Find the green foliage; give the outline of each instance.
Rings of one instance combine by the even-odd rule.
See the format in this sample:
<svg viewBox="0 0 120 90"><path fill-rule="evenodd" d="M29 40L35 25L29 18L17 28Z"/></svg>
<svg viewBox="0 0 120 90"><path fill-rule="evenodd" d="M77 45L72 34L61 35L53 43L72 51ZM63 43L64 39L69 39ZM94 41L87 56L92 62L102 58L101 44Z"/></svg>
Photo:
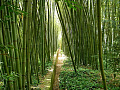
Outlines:
<svg viewBox="0 0 120 90"><path fill-rule="evenodd" d="M5 74L7 73L3 74L2 71L0 71L0 89L4 90L3 89L7 86L3 86L5 85L5 81L8 81L9 78L10 81L14 81L19 75L17 73L13 72L12 71L10 75Z"/></svg>
<svg viewBox="0 0 120 90"><path fill-rule="evenodd" d="M12 5L8 0L4 5L0 6L0 11L6 8L5 7L9 8L8 9L8 12L13 12L18 15L22 15L20 14L24 15L28 14L28 13L22 10L17 6L16 5ZM4 16L5 20L2 20L0 17L0 22L2 22L6 23L7 20L10 20L11 16L6 15Z"/></svg>
<svg viewBox="0 0 120 90"><path fill-rule="evenodd" d="M64 1L67 3L68 7L73 9L76 10L81 8L83 7L79 5L78 2L67 0Z"/></svg>
<svg viewBox="0 0 120 90"><path fill-rule="evenodd" d="M112 70L114 72L119 72L120 70L119 63L120 65L119 60L120 62L119 52L120 54L120 46L119 39L120 41L120 36L118 36L114 39L113 44L114 45L109 45L103 44L104 50L104 66L108 65L107 66L107 69Z"/></svg>
<svg viewBox="0 0 120 90"><path fill-rule="evenodd" d="M13 49L14 47L15 46L9 45L4 45L0 44L0 51L5 50Z"/></svg>
<svg viewBox="0 0 120 90"><path fill-rule="evenodd" d="M43 75L46 75L49 69L51 69L51 66L54 64L52 63L54 62L50 61L45 63L45 66L46 70L45 68ZM41 64L41 66L42 66L42 63L39 62L39 64ZM42 67L39 67L41 70ZM40 71L40 73L41 73L41 72Z"/></svg>
<svg viewBox="0 0 120 90"><path fill-rule="evenodd" d="M38 85L38 81L36 77L36 74L32 75L32 86L37 86Z"/></svg>
<svg viewBox="0 0 120 90"><path fill-rule="evenodd" d="M102 83L98 82L99 78L99 75L95 74L95 72L92 72L88 70L80 70L79 69L78 74L77 76L72 70L71 72L65 71L61 72L60 77L60 86L61 90L62 88L70 90L70 89L73 90L79 90L79 89L83 90L84 88L84 90L91 89L95 89L102 88ZM92 78L93 79L90 78L91 76Z"/></svg>
<svg viewBox="0 0 120 90"><path fill-rule="evenodd" d="M102 81L101 78L100 71L96 70L89 69L82 67L81 66L78 70L78 72L77 76L71 67L70 62L71 64L70 60L67 60L62 68L63 68L64 72L63 70L60 74L60 78L59 76L60 81L59 85L60 89L67 90L65 89L70 90L99 90L103 89ZM119 90L120 88L117 83L115 85L115 81L112 81L111 83L111 81L113 77L111 76L112 74L112 72L108 71L105 72L107 78L108 90Z"/></svg>
<svg viewBox="0 0 120 90"><path fill-rule="evenodd" d="M10 79L11 80L15 80L15 78L19 76L19 75L14 72L10 72L12 73L10 75L4 74L5 75L0 74L0 79L6 80Z"/></svg>
<svg viewBox="0 0 120 90"><path fill-rule="evenodd" d="M53 63L54 62L50 61L45 63L45 67L48 69L51 69L51 67Z"/></svg>
<svg viewBox="0 0 120 90"><path fill-rule="evenodd" d="M5 5L1 5L3 6L0 6L0 10L4 9L5 7Z"/></svg>
<svg viewBox="0 0 120 90"><path fill-rule="evenodd" d="M64 1L67 3L68 7L73 9L76 10L81 8L83 7L79 5L78 2L67 0ZM55 0L55 2L61 1L59 0Z"/></svg>

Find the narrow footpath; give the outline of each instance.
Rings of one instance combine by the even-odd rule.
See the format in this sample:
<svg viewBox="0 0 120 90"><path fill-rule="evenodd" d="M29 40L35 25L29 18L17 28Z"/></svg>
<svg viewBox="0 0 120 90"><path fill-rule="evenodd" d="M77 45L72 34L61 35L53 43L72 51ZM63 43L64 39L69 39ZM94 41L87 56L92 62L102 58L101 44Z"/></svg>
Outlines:
<svg viewBox="0 0 120 90"><path fill-rule="evenodd" d="M63 62L67 57L65 55L60 53L62 51L59 50L58 60L56 66L56 70L55 81L53 86L53 90L60 90L59 87L59 77L61 70L62 64L63 66Z"/></svg>
<svg viewBox="0 0 120 90"><path fill-rule="evenodd" d="M33 87L32 85L31 90L49 90L50 88L51 83L51 79L54 67L55 60L57 56L57 54L55 54L54 57L53 65L52 65L51 69L48 70L48 72L44 77L40 76L39 75L40 82L41 84L40 83L37 87ZM59 52L58 56L58 60L56 64L56 70L55 81L53 86L53 90L60 90L59 87L59 77L61 70L62 64L63 66L63 62L67 57L63 54L61 54L61 50L59 50L58 54Z"/></svg>

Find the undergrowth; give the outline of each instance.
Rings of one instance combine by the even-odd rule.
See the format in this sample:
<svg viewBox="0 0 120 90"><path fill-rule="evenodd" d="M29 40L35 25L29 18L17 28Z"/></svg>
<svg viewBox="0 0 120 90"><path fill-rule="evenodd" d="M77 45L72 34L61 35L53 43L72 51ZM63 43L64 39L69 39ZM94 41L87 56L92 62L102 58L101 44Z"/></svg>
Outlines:
<svg viewBox="0 0 120 90"><path fill-rule="evenodd" d="M62 68L62 70L60 74L59 80L60 80L59 86L60 90L103 90L102 80L101 75L99 70L95 70L89 69L83 66L80 66L77 71L79 73L77 74L75 73L70 60L69 61L67 60L64 64ZM116 76L116 79L113 78L113 76L112 72L108 71L105 71L106 77L107 86L108 90L120 90L120 82L119 77L117 78ZM118 76L120 75L116 75Z"/></svg>
<svg viewBox="0 0 120 90"><path fill-rule="evenodd" d="M42 72L39 72L39 83L36 77L38 76L35 74L33 74L31 78L32 78L32 86L37 86L38 84L42 84L40 83L43 78L44 80L45 75L47 74L49 69L51 69L52 65L53 65L53 61L50 61L48 62L45 63L46 70L45 68L43 75Z"/></svg>

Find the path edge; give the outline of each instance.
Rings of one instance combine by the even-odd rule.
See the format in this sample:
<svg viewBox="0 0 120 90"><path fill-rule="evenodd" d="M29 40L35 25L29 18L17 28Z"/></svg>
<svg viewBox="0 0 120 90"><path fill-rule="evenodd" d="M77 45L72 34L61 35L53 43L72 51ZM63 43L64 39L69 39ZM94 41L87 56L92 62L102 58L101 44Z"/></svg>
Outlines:
<svg viewBox="0 0 120 90"><path fill-rule="evenodd" d="M59 51L58 49L57 54L54 65L53 69L54 67L53 72L51 77L51 81L49 90L53 90L53 86L55 81L56 70L56 66L58 59Z"/></svg>

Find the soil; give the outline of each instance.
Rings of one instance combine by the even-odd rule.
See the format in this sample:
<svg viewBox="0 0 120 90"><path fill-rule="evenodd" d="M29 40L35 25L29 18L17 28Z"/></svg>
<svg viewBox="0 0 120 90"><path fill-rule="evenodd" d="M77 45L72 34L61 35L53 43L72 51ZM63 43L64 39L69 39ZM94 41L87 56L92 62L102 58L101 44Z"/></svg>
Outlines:
<svg viewBox="0 0 120 90"><path fill-rule="evenodd" d="M62 65L63 65L63 61L65 60L66 56L60 53L59 52L58 61L56 65L56 70L55 81L53 86L53 90L60 90L59 87L59 77Z"/></svg>
<svg viewBox="0 0 120 90"><path fill-rule="evenodd" d="M53 70L53 65L52 66L50 70L48 70L48 72L44 77L40 76L39 77L40 81L41 85L40 83L37 87L32 87L34 86L30 87L33 89L31 90L37 90L35 89L40 90L49 90L51 81L51 78ZM58 60L56 66L56 70L55 81L53 86L53 90L60 90L59 87L59 77L61 70L62 64L63 66L63 62L67 57L65 55L60 53L60 49L59 51ZM56 59L56 55L55 54L54 59L55 60ZM53 62L54 64L54 62L53 60Z"/></svg>

